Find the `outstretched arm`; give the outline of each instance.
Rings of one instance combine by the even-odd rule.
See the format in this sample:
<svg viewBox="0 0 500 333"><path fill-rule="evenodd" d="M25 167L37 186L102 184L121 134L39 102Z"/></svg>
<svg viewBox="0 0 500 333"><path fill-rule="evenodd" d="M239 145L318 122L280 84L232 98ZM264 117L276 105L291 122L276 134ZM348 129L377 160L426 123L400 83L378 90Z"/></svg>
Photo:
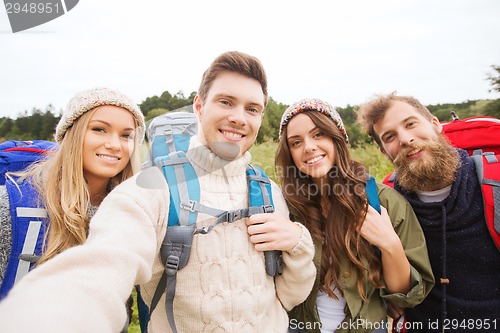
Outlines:
<svg viewBox="0 0 500 333"><path fill-rule="evenodd" d="M4 301L0 303L0 321L2 325L2 331L23 333L34 332L118 332L122 327L126 317L125 302L129 296L134 284L144 283L151 278L153 262L158 251L156 244L161 223L160 218L165 212L164 202L168 204L168 195L165 189L146 189L136 185L136 178L131 178L116 188L106 197L90 224L90 232L87 241L82 245L71 248L56 256L33 270L16 285Z"/></svg>

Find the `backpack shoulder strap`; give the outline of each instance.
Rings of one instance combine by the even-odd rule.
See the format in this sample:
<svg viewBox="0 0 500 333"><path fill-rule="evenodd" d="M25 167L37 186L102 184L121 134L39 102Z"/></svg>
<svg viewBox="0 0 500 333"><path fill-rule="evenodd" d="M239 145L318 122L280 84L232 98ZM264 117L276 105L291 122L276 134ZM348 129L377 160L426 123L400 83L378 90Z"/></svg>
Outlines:
<svg viewBox="0 0 500 333"><path fill-rule="evenodd" d="M380 204L376 182L373 176L371 174L367 182L365 191L366 191L367 196L369 205L373 207L380 215L381 211Z"/></svg>
<svg viewBox="0 0 500 333"><path fill-rule="evenodd" d="M170 202L168 224L170 226L195 224L198 212L194 208L195 202L199 202L200 198L200 188L197 175L192 165L183 151L176 151L164 156L156 158L154 162L156 166L160 167L168 183L170 194Z"/></svg>
<svg viewBox="0 0 500 333"><path fill-rule="evenodd" d="M249 207L263 207L262 213L267 212L274 212L274 206L272 196L271 182L265 172L261 168L249 164L246 170L249 192Z"/></svg>
<svg viewBox="0 0 500 333"><path fill-rule="evenodd" d="M475 164L477 176L481 187L484 205L484 210L486 223L491 236L495 244L500 252L500 208L496 211L495 207L500 207L500 165L499 156L488 152L484 153L480 150L476 150L471 157Z"/></svg>
<svg viewBox="0 0 500 333"><path fill-rule="evenodd" d="M42 252L43 240L47 222L47 213L46 209L38 207L39 199L38 193L28 178L23 181L16 181L15 178L9 177L5 185L8 193L12 226L12 243L11 250L5 273L0 289L0 299L3 299L14 285L29 272L38 259Z"/></svg>
<svg viewBox="0 0 500 333"><path fill-rule="evenodd" d="M272 196L272 192L271 183L265 172L260 168L249 164L247 167L247 174L249 197L249 202L250 210L254 209L248 216L258 213L270 213L274 212L274 206ZM281 254L283 252L276 250L264 251L266 271L267 274L274 277L282 274L284 266Z"/></svg>
<svg viewBox="0 0 500 333"><path fill-rule="evenodd" d="M183 268L188 262L195 229L198 212L195 208L195 203L199 202L200 198L200 188L196 172L183 151L175 151L167 155L156 158L154 162L156 166L160 167L168 183L170 194L170 201L167 231L160 249L160 254L165 270L155 291L150 309L148 322L162 295L166 293L165 305L167 314L167 318L173 332L177 332L173 311L173 302L175 294L177 271Z"/></svg>

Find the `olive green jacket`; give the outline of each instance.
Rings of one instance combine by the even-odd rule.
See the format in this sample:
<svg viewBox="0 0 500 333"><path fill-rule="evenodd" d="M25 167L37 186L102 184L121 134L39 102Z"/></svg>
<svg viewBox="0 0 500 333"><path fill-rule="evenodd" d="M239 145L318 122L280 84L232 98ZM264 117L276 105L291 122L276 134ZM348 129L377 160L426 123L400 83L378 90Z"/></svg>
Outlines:
<svg viewBox="0 0 500 333"><path fill-rule="evenodd" d="M357 272L351 269L347 258L342 258L341 263L340 281L346 302L345 312L346 316L342 326L334 332L370 332L379 327L379 323L387 320L387 315L384 300L400 307L413 307L419 304L428 294L434 285L434 278L428 257L425 238L417 218L409 203L396 191L384 185L377 184L378 192L381 203L387 210L395 230L401 240L411 267L411 290L406 294L396 293L390 294L384 289L376 289L372 284L367 282L365 286L367 301L362 300L357 290ZM316 281L311 292L306 301L292 309L289 313L291 328L298 328L312 332L320 332L320 320L316 305L316 300L320 285L320 260L322 252L321 241L314 238L315 248L314 262L317 269Z"/></svg>

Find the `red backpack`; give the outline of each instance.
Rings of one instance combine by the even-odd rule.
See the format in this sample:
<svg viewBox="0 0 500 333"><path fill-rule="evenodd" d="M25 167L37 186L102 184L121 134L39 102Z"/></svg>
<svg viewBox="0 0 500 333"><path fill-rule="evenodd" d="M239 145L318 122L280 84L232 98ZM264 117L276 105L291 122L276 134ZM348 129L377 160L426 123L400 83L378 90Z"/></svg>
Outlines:
<svg viewBox="0 0 500 333"><path fill-rule="evenodd" d="M467 118L461 120L452 112L454 120L447 122L442 122L443 128L443 134L453 146L466 150L473 160L476 165L477 176L482 188L485 215L487 226L493 239L495 244L500 252L500 119L488 116L478 116ZM383 183L389 186L394 187L395 172L393 172L384 179Z"/></svg>

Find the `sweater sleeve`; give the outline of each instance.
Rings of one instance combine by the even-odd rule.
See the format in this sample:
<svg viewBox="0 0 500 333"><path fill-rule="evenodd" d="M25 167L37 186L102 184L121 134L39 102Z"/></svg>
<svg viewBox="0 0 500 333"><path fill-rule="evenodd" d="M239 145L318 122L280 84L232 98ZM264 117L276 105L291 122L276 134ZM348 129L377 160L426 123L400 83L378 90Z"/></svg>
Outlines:
<svg viewBox="0 0 500 333"><path fill-rule="evenodd" d="M380 185L379 192L381 203L387 209L395 230L401 240L403 246L410 265L410 284L411 288L409 292L405 294L397 293L390 294L384 289L381 290L381 296L388 301L397 306L402 307L413 307L421 303L428 294L434 285L434 279L428 255L425 238L418 220L411 206L401 195L391 188L384 185Z"/></svg>
<svg viewBox="0 0 500 333"><path fill-rule="evenodd" d="M284 308L288 311L305 300L311 291L316 277L316 269L313 261L314 253L314 245L309 231L301 224L297 222L303 231L299 242L292 250L283 252L282 254L284 265L283 273L275 278L275 282L277 295ZM273 199L276 213L281 214L289 219L289 212L279 187L273 182Z"/></svg>
<svg viewBox="0 0 500 333"><path fill-rule="evenodd" d="M126 318L125 303L134 285L146 282L150 279L161 232L168 205L168 191L163 177L157 168L151 168L126 181L114 189L104 200L90 224L89 237L84 244L67 250L33 270L13 288L8 296L0 305L0 321L4 332L119 332Z"/></svg>
<svg viewBox="0 0 500 333"><path fill-rule="evenodd" d="M10 205L7 191L5 185L1 185L0 188L0 286L2 282L5 275L7 265L11 250L12 236L12 225L10 213Z"/></svg>

